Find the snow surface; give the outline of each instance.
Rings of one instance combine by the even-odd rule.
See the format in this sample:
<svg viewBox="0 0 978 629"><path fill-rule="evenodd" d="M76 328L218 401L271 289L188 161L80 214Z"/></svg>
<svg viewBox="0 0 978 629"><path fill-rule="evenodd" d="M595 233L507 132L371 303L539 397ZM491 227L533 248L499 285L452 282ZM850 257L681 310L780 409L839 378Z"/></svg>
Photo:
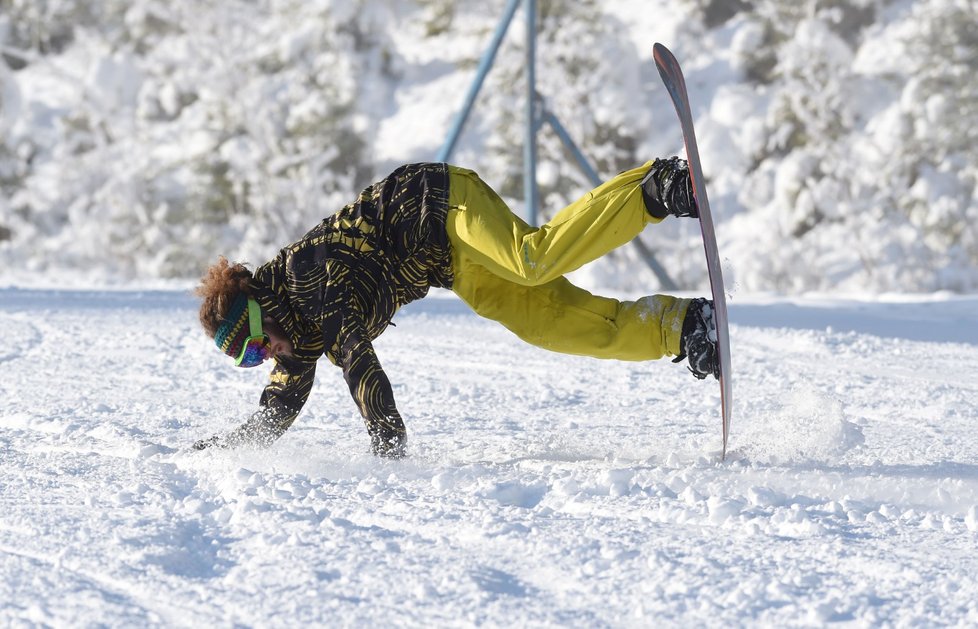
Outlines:
<svg viewBox="0 0 978 629"><path fill-rule="evenodd" d="M681 59L689 83L729 291L735 403L729 459L720 463L719 388L669 363L618 363L549 354L524 345L444 292L406 308L376 345L410 430L411 458L396 462L375 459L339 371L323 362L310 403L287 435L268 451L189 453L192 441L234 427L254 410L267 370L233 370L201 332L187 283L220 253L257 265L399 163L435 157L504 5L461 0L172 3L57 1L42 16L27 2L8 3L0 21L0 233L0 516L0 626L648 626L978 625L978 296L963 294L978 288L978 170L973 3L952 0L739 3L732 17L708 26L704 14L725 4L667 0L566 1L541 24L537 79L549 105L605 176L682 147L678 124L650 58L651 42L664 41ZM453 160L476 169L521 212L522 25L517 17ZM679 221L642 235L682 286L706 288L698 229ZM573 274L575 283L634 298L656 281L627 248ZM539 147L544 215L588 189L552 133L542 133Z"/></svg>
<svg viewBox="0 0 978 629"><path fill-rule="evenodd" d="M409 429L411 457L399 462L374 459L339 371L323 361L311 400L293 428L271 449L194 453L186 449L193 440L233 427L254 409L267 369L234 370L198 329L195 301L186 290L73 290L0 288L0 397L0 626L558 626L609 627L761 625L976 625L978 617L978 298L955 296L792 299L738 296L730 305L736 401L728 461L720 463L719 388L670 363L603 362L548 353L525 345L495 324L478 318L449 293L439 293L402 310L394 327L376 343Z"/></svg>

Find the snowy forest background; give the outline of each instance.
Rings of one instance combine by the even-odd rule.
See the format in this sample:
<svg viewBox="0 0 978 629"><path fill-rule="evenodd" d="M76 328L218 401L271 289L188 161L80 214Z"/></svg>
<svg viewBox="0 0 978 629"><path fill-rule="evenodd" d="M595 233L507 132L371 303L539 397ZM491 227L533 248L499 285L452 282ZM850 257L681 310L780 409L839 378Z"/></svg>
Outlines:
<svg viewBox="0 0 978 629"><path fill-rule="evenodd" d="M0 282L113 282L195 278L219 253L258 265L399 163L435 159L506 3L502 1L447 0L0 0ZM731 291L973 291L978 289L978 2L971 0L653 0L539 0L538 89L604 178L651 158L682 151L676 118L651 61L651 44L659 40L673 50L685 68L725 266ZM518 13L453 161L476 170L519 211L522 201L524 26ZM691 221L672 221L642 235L679 284L696 289L706 282L697 230ZM547 130L540 135L540 183L544 218L591 187ZM582 271L582 283L642 291L657 284L631 247Z"/></svg>

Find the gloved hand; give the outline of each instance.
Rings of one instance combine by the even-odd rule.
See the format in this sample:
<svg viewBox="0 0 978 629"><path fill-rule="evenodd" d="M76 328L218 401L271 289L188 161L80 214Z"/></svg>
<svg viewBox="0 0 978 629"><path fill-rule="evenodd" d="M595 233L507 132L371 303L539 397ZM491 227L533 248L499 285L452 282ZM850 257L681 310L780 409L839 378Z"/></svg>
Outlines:
<svg viewBox="0 0 978 629"><path fill-rule="evenodd" d="M253 414L249 420L233 430L223 435L215 435L207 439L197 441L191 446L195 450L202 450L215 447L225 449L230 449L242 446L252 446L262 448L268 447L286 431L296 416L287 417L283 420L277 420L273 414L266 410L262 409Z"/></svg>
<svg viewBox="0 0 978 629"><path fill-rule="evenodd" d="M406 457L406 447L407 439L406 434L402 433L393 432L385 435L375 433L371 435L371 445L373 453L377 456L390 459L400 459Z"/></svg>
<svg viewBox="0 0 978 629"><path fill-rule="evenodd" d="M224 448L228 447L220 435L215 435L209 438L200 440L193 443L192 449L198 451L213 447Z"/></svg>

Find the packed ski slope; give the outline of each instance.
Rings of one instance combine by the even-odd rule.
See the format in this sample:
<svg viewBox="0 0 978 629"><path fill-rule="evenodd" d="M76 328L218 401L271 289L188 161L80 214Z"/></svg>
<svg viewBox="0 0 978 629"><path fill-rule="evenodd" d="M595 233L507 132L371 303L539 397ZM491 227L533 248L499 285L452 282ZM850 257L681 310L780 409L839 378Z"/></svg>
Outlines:
<svg viewBox="0 0 978 629"><path fill-rule="evenodd" d="M8 340L0 352L0 626L73 626L609 626L857 623L978 624L978 298L942 296L864 300L736 298L731 305L737 400L730 456L721 464L717 387L668 362L630 364L554 355L523 345L503 329L468 312L454 297L441 293L405 308L376 346L392 381L411 436L411 458L395 462L374 459L339 371L324 362L310 403L290 432L269 451L188 452L192 440L232 427L253 409L267 370L235 370L197 328L194 301L185 291L78 291L0 289L0 324Z"/></svg>

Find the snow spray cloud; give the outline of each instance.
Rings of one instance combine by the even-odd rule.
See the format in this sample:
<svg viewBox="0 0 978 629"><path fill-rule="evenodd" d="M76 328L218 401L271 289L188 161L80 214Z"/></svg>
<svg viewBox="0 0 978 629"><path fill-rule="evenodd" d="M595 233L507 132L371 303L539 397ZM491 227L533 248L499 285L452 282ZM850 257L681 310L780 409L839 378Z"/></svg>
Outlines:
<svg viewBox="0 0 978 629"><path fill-rule="evenodd" d="M754 416L738 439L747 458L756 462L776 464L803 463L829 463L837 461L847 452L865 442L862 429L856 424L846 419L842 404L839 400L820 393L810 387L803 387L789 395L781 407L764 411Z"/></svg>

